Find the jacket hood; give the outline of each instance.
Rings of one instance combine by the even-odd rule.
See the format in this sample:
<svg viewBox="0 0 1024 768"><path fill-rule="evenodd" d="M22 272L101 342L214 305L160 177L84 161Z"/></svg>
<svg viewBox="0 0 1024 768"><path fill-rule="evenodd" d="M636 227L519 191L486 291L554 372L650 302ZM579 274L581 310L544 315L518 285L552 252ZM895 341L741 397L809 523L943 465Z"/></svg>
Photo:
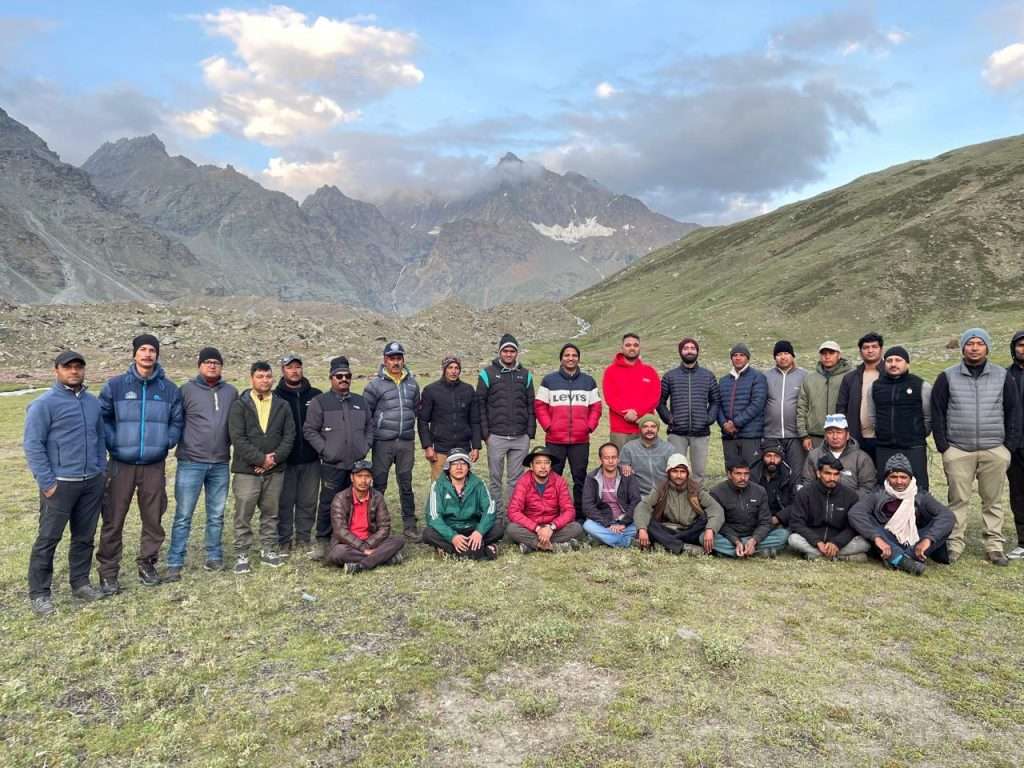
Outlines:
<svg viewBox="0 0 1024 768"><path fill-rule="evenodd" d="M613 365L617 367L631 368L642 362L642 358L638 357L635 362L631 364L627 362L623 352L617 352L613 359Z"/></svg>
<svg viewBox="0 0 1024 768"><path fill-rule="evenodd" d="M1015 353L1015 349L1017 342L1024 338L1024 330L1019 330L1013 334L1010 344L1011 359L1018 363L1024 364L1024 358L1018 357Z"/></svg>
<svg viewBox="0 0 1024 768"><path fill-rule="evenodd" d="M219 379L216 383L212 385L208 384L202 376L198 375L192 380L196 385L208 390L218 389L226 383L223 378Z"/></svg>
<svg viewBox="0 0 1024 768"><path fill-rule="evenodd" d="M820 361L816 362L816 371L823 376L830 377L845 373L851 370L852 368L847 358L841 357L836 366L830 371L825 370Z"/></svg>

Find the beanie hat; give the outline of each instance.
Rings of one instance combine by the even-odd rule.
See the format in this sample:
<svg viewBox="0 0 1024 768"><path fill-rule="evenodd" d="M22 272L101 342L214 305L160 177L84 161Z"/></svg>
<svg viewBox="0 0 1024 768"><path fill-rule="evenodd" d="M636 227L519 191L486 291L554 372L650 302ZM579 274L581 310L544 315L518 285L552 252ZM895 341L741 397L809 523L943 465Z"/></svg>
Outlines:
<svg viewBox="0 0 1024 768"><path fill-rule="evenodd" d="M503 348L511 346L518 352L519 350L519 346L517 340L512 334L506 333L501 338L498 345L498 352L500 353Z"/></svg>
<svg viewBox="0 0 1024 768"><path fill-rule="evenodd" d="M640 416L635 423L636 423L637 427L641 427L644 423L649 422L654 422L656 426L660 426L660 421L658 415L651 413Z"/></svg>
<svg viewBox="0 0 1024 768"><path fill-rule="evenodd" d="M443 374L449 365L453 363L457 364L461 372L462 365L461 360L457 354L449 352L444 355L441 362L441 370Z"/></svg>
<svg viewBox="0 0 1024 768"><path fill-rule="evenodd" d="M778 439L770 438L766 438L761 441L760 448L761 454L774 453L784 458L785 454L782 444Z"/></svg>
<svg viewBox="0 0 1024 768"><path fill-rule="evenodd" d="M207 360L215 360L223 364L223 358L219 350L213 347L204 347L199 351L198 356L197 364L201 364Z"/></svg>
<svg viewBox="0 0 1024 768"><path fill-rule="evenodd" d="M894 356L900 357L909 363L910 361L910 356L907 350L902 346L897 345L889 348L884 352L883 359L884 360Z"/></svg>
<svg viewBox="0 0 1024 768"><path fill-rule="evenodd" d="M908 458L903 453L896 453L887 460L884 469L883 476L886 477L893 472L902 472L907 474L913 476L913 468Z"/></svg>
<svg viewBox="0 0 1024 768"><path fill-rule="evenodd" d="M751 356L749 348L744 342L738 342L740 343L734 344L730 351L730 356L737 354L743 354L749 359Z"/></svg>
<svg viewBox="0 0 1024 768"><path fill-rule="evenodd" d="M678 351L681 357L683 346L687 344L693 344L696 348L699 355L700 350L700 346L697 340L691 337L685 337L681 339L678 345Z"/></svg>
<svg viewBox="0 0 1024 768"><path fill-rule="evenodd" d="M152 346L156 349L157 355L159 358L160 343L156 336L146 333L137 336L132 340L133 356L141 346L146 345Z"/></svg>
<svg viewBox="0 0 1024 768"><path fill-rule="evenodd" d="M567 349L574 349L576 352L578 357L581 357L580 349L576 344L571 342L568 342L562 346L559 353L559 361L566 350Z"/></svg>
<svg viewBox="0 0 1024 768"><path fill-rule="evenodd" d="M347 356L338 356L330 360L330 365L329 374L332 375L339 372L350 372L349 362Z"/></svg>
<svg viewBox="0 0 1024 768"><path fill-rule="evenodd" d="M984 342L987 347L991 350L992 346L991 342L991 338L988 332L982 328L971 328L964 331L960 337L960 349L962 350L971 338L978 338Z"/></svg>
<svg viewBox="0 0 1024 768"><path fill-rule="evenodd" d="M773 350L773 357L783 352L789 353L791 355L795 356L795 351L791 342L786 340L780 340L775 343Z"/></svg>
<svg viewBox="0 0 1024 768"><path fill-rule="evenodd" d="M450 469L452 464L459 461L464 461L467 465L471 465L471 459L465 448L453 448L447 456L442 469L446 471Z"/></svg>

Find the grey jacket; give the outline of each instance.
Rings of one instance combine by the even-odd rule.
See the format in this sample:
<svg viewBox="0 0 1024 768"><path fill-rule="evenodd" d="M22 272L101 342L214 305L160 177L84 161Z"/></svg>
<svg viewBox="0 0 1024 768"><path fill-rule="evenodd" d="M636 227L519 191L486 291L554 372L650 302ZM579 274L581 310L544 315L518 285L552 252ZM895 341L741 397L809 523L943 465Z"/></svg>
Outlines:
<svg viewBox="0 0 1024 768"><path fill-rule="evenodd" d="M341 398L332 389L315 397L310 403L307 409L302 435L320 456L324 464L338 469L350 469L355 462L364 458L370 449L373 432L372 422L364 398L360 395L350 393Z"/></svg>
<svg viewBox="0 0 1024 768"><path fill-rule="evenodd" d="M639 483L640 493L645 496L653 489L656 484L665 478L668 458L677 450L667 441L659 438L649 447L644 445L641 439L637 438L626 442L620 454L620 466L630 466Z"/></svg>
<svg viewBox="0 0 1024 768"><path fill-rule="evenodd" d="M951 510L942 504L927 492L919 492L915 498L915 514L919 537L930 539L936 547L946 540L954 527L955 518ZM882 507L892 498L884 489L879 489L861 498L848 513L849 523L858 533L870 542L883 535L884 527L890 518Z"/></svg>
<svg viewBox="0 0 1024 768"><path fill-rule="evenodd" d="M797 407L801 386L808 372L804 369L797 367L784 373L778 367L774 367L764 373L767 380L768 392L764 418L764 436L771 438L795 438L801 436L797 427Z"/></svg>
<svg viewBox="0 0 1024 768"><path fill-rule="evenodd" d="M387 374L381 365L376 377L369 381L362 394L371 417L374 431L374 441L403 440L414 440L416 421L420 398L420 389L415 377L411 372L405 369L401 382L397 384Z"/></svg>
<svg viewBox="0 0 1024 768"><path fill-rule="evenodd" d="M862 498L877 488L877 473L876 468L870 457L858 447L857 442L850 437L847 444L839 458L844 466L840 476L840 483L854 490ZM801 475L801 486L815 482L817 475L817 460L829 450L826 443L822 442L818 447L809 452L805 460Z"/></svg>
<svg viewBox="0 0 1024 768"><path fill-rule="evenodd" d="M988 362L979 376L974 377L968 372L965 362L961 362L944 370L950 392L946 414L946 438L949 443L962 450L970 452L994 448L1004 444L1006 438L1004 404L1004 387L1007 373L1005 369Z"/></svg>
<svg viewBox="0 0 1024 768"><path fill-rule="evenodd" d="M184 418L182 434L177 447L176 456L179 461L210 463L227 463L230 459L230 440L228 428L228 419L231 405L239 396L236 388L222 379L215 385L208 385L201 376L186 382L180 387Z"/></svg>

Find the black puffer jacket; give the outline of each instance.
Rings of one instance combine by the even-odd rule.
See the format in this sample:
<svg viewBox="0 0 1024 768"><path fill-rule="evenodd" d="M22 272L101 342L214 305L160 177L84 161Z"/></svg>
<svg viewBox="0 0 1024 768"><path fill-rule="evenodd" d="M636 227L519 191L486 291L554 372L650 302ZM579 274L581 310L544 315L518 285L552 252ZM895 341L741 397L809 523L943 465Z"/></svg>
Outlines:
<svg viewBox="0 0 1024 768"><path fill-rule="evenodd" d="M814 547L820 542L832 543L841 549L851 542L856 534L848 517L851 510L859 501L858 493L840 484L834 489L827 489L818 479L804 486L796 495L790 517L790 530L806 539Z"/></svg>
<svg viewBox="0 0 1024 768"><path fill-rule="evenodd" d="M1018 401L1022 406L1024 405L1024 359L1019 359L1015 354L1015 348L1018 341L1024 338L1024 330L1019 330L1013 334L1010 346L1012 364L1007 368L1008 376L1016 386L1019 394ZM1024 438L1017 444L1017 453L1024 458ZM1019 435L1024 435L1024 424L1020 424L1017 431ZM1019 418L1024 419L1024 407L1017 411Z"/></svg>
<svg viewBox="0 0 1024 768"><path fill-rule="evenodd" d="M738 489L727 480L715 486L710 492L712 497L722 506L725 516L725 522L719 532L735 545L741 539L752 537L757 542L762 541L771 530L771 512L769 508L766 491L759 485L751 482L746 488Z"/></svg>
<svg viewBox="0 0 1024 768"><path fill-rule="evenodd" d="M413 440L415 436L416 416L419 406L420 392L418 383L412 373L406 369L399 384L390 378L382 364L376 377L370 380L364 390L363 397L371 415L374 431L374 440Z"/></svg>
<svg viewBox="0 0 1024 768"><path fill-rule="evenodd" d="M534 408L535 392L532 373L518 363L511 369L502 366L500 359L496 359L480 373L476 391L479 407L482 437L485 441L491 434L506 436L517 436L525 434L532 440L535 436L536 424Z"/></svg>
<svg viewBox="0 0 1024 768"><path fill-rule="evenodd" d="M325 465L343 469L350 469L354 462L363 459L370 450L373 436L373 425L364 399L361 395L348 393L343 398L331 390L316 397L309 406L303 430L303 436L317 452Z"/></svg>
<svg viewBox="0 0 1024 768"><path fill-rule="evenodd" d="M789 520L790 509L794 496L796 482L792 470L788 464L784 462L780 463L774 474L770 475L766 472L763 460L757 460L751 467L750 481L764 488L768 495L768 501L771 514L777 517L784 526Z"/></svg>
<svg viewBox="0 0 1024 768"><path fill-rule="evenodd" d="M288 387L282 377L275 389L275 394L281 397L289 406L295 422L296 432L296 442L287 460L288 465L303 464L319 460L319 456L316 451L303 436L303 427L306 417L307 409L313 399L323 393L320 389L311 386L309 381L305 377L301 380L299 388L293 389Z"/></svg>
<svg viewBox="0 0 1024 768"><path fill-rule="evenodd" d="M710 426L716 422L721 401L719 383L712 372L698 365L690 369L682 364L667 372L661 379L661 397L657 410L660 417L668 426L668 432L672 434L697 437L710 435Z"/></svg>
<svg viewBox="0 0 1024 768"><path fill-rule="evenodd" d="M418 431L422 448L433 447L436 451L447 454L455 447L480 449L481 444L480 413L475 391L471 385L462 381L450 382L443 377L425 387L422 394L418 419Z"/></svg>

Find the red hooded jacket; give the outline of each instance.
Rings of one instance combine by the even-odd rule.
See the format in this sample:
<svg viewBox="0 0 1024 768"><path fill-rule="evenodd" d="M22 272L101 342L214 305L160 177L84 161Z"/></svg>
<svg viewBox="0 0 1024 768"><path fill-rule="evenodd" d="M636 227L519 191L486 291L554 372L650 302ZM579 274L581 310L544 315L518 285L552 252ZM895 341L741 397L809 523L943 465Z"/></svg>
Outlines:
<svg viewBox="0 0 1024 768"><path fill-rule="evenodd" d="M608 406L610 417L610 432L633 434L640 433L637 424L625 421L621 414L628 410L635 410L638 417L647 413L653 413L657 407L661 394L660 376L656 370L639 359L632 365L627 363L622 353L617 353L612 364L605 369L602 384L605 402Z"/></svg>
<svg viewBox="0 0 1024 768"><path fill-rule="evenodd" d="M517 482L508 504L508 520L533 532L540 526L553 523L557 531L575 520L575 510L568 486L562 476L551 472L546 481L543 495L538 494L532 472L527 469Z"/></svg>

